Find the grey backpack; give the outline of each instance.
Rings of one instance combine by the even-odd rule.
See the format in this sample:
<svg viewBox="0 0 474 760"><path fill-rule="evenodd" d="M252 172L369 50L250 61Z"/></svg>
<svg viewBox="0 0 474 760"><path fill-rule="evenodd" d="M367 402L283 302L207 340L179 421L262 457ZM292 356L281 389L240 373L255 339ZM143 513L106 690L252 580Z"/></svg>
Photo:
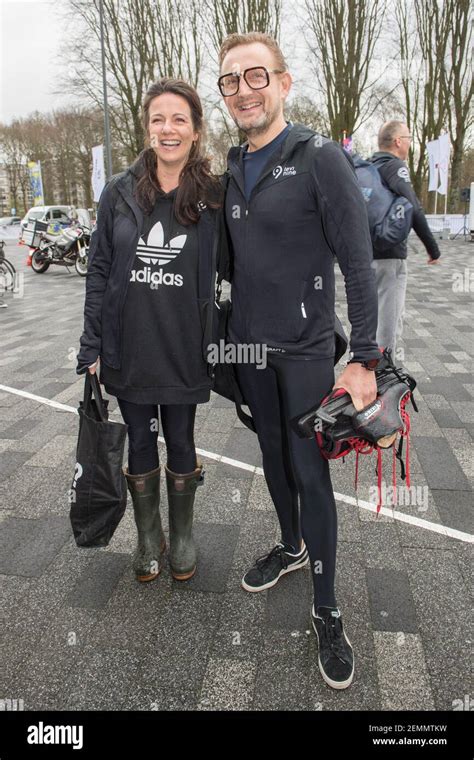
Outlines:
<svg viewBox="0 0 474 760"><path fill-rule="evenodd" d="M357 178L367 205L370 231L373 247L379 251L385 251L397 245L408 237L412 225L413 207L406 197L396 195L385 185L375 164L365 160L356 154L353 158Z"/></svg>

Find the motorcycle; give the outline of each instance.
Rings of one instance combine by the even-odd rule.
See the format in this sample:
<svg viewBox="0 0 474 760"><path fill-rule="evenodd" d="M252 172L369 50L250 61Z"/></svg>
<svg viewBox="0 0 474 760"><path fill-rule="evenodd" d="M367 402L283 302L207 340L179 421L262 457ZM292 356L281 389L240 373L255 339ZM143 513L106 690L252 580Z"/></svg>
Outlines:
<svg viewBox="0 0 474 760"><path fill-rule="evenodd" d="M90 239L90 229L78 223L63 230L60 235L52 235L46 232L40 232L37 246L30 250L31 267L35 273L45 273L51 264L67 267L74 264L77 273L81 276L87 276L88 254Z"/></svg>

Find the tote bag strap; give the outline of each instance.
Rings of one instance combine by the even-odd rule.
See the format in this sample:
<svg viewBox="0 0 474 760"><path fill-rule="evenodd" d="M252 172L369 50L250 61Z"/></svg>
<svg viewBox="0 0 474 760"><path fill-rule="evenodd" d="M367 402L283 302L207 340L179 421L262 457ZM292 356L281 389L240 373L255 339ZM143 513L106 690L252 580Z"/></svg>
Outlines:
<svg viewBox="0 0 474 760"><path fill-rule="evenodd" d="M102 422L108 422L108 416L102 395L99 382L96 373L92 374L87 370L86 374L84 390L83 409L86 414L90 414L90 408L93 395L96 402L96 407Z"/></svg>

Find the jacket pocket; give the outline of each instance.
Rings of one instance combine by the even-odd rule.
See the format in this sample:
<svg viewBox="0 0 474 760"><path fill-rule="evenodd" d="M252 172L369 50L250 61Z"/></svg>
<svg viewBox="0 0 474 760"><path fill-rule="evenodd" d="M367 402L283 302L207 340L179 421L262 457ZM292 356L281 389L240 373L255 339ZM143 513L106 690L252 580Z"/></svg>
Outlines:
<svg viewBox="0 0 474 760"><path fill-rule="evenodd" d="M306 305L304 299L307 286L307 281L302 281L299 288L295 287L293 293L285 294L281 292L270 302L263 303L258 315L250 331L253 336L258 335L271 344L296 343L300 340L309 321Z"/></svg>

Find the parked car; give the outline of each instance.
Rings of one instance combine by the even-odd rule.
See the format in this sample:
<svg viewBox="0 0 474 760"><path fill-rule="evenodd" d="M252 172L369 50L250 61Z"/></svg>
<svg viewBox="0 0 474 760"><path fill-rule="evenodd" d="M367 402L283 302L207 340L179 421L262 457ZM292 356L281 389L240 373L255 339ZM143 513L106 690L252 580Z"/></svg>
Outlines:
<svg viewBox="0 0 474 760"><path fill-rule="evenodd" d="M31 227L37 220L53 224L62 225L66 226L69 222L68 210L71 206L63 205L61 206L36 206L30 209L29 210L21 221L22 230L29 226Z"/></svg>
<svg viewBox="0 0 474 760"><path fill-rule="evenodd" d="M17 240L19 236L21 228L21 218L16 216L8 216L4 217L0 217L0 240Z"/></svg>
<svg viewBox="0 0 474 760"><path fill-rule="evenodd" d="M17 216L7 216L5 217L0 217L0 227L5 226L15 226L20 225L21 221L21 218Z"/></svg>

